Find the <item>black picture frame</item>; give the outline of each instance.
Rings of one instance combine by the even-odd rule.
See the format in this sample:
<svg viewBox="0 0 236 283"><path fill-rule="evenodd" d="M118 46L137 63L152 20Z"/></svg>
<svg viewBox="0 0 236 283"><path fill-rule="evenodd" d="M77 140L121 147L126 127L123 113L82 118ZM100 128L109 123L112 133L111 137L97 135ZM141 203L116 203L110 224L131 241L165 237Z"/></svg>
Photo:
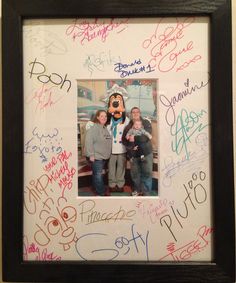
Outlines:
<svg viewBox="0 0 236 283"><path fill-rule="evenodd" d="M28 282L108 282L227 282L234 282L235 278L234 199L233 150L232 90L231 4L229 0L191 0L187 1L179 0L164 1L160 0L131 0L127 1L115 0L89 0L85 1L69 0L2 0L2 7L3 91L3 201L2 209L3 215L3 280L13 282L21 281ZM56 262L23 262L23 180L24 176L23 167L24 158L23 149L23 139L24 135L23 120L24 113L23 100L23 69L22 25L23 19L32 18L107 17L162 17L183 16L187 15L196 16L208 16L210 20L210 56L211 83L210 98L212 189L212 211L214 232L213 255L213 262L184 262L180 263L152 262L121 262L117 263L97 262L76 262L72 261Z"/></svg>

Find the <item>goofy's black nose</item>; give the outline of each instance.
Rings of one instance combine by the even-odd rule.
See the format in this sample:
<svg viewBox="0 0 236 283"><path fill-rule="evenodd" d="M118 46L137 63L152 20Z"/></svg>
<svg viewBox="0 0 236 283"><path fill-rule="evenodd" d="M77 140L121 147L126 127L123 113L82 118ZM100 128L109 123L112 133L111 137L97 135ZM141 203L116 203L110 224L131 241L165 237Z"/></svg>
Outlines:
<svg viewBox="0 0 236 283"><path fill-rule="evenodd" d="M117 101L113 101L112 105L115 109L116 108L119 106L119 102Z"/></svg>

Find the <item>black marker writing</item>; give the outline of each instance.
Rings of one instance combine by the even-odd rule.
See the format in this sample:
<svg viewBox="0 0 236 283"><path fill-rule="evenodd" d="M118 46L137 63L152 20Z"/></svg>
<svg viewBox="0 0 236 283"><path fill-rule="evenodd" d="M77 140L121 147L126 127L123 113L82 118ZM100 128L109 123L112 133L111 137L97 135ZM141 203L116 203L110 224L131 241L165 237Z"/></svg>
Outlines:
<svg viewBox="0 0 236 283"><path fill-rule="evenodd" d="M35 58L35 60L29 64L31 66L31 70L29 71L30 77L31 79L33 76L37 76L37 80L43 84L46 84L50 82L55 85L60 86L60 90L61 89L65 86L67 86L67 91L68 93L71 87L71 82L68 78L67 80L67 74L63 77L60 75L54 72L49 75L46 75L45 72L47 71L45 65L37 60L37 58Z"/></svg>
<svg viewBox="0 0 236 283"><path fill-rule="evenodd" d="M202 183L206 178L206 172L200 171L198 175L194 173L191 180L186 184L183 185L186 194L184 199L182 203L182 206L177 208L171 205L171 212L165 215L160 218L160 223L162 227L166 228L172 236L177 243L177 239L176 232L178 228L183 229L184 225L184 221L189 217L191 210L197 210L200 205L206 202L207 198L207 193L205 188Z"/></svg>

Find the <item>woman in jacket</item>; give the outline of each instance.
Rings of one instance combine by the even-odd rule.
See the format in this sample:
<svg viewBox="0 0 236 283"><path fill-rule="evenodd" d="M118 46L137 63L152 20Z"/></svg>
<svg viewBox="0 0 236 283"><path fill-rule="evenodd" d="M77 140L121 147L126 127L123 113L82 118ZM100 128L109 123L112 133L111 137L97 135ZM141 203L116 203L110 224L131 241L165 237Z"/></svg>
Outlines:
<svg viewBox="0 0 236 283"><path fill-rule="evenodd" d="M94 125L87 131L85 139L85 152L86 156L90 161L92 165L92 183L95 190L98 195L103 196L105 195L105 188L103 180L102 172L104 168L105 162L109 159L111 154L112 140L110 135L105 125L107 121L107 115L106 111L102 110L98 110L93 121Z"/></svg>

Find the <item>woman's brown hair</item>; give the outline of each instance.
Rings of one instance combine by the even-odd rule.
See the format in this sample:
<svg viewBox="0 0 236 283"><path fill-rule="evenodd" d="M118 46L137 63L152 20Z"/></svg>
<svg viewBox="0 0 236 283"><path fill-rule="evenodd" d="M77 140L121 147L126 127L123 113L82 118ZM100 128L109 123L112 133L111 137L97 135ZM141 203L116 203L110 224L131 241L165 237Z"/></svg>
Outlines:
<svg viewBox="0 0 236 283"><path fill-rule="evenodd" d="M98 119L96 118L99 117L102 112L106 113L106 114L108 113L104 110L97 110L97 112L96 112L94 117L92 121L95 123L100 123Z"/></svg>

